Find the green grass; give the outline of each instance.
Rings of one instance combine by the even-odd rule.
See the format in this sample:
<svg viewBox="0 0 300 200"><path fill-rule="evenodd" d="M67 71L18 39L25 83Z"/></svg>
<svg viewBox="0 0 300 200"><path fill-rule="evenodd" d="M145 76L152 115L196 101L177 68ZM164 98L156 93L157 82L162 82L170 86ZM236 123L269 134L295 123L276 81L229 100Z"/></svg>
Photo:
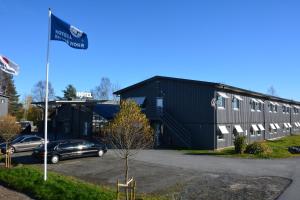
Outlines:
<svg viewBox="0 0 300 200"><path fill-rule="evenodd" d="M266 144L271 148L273 152L271 154L265 155L256 155L244 153L245 154L236 154L234 150L234 147L230 147L219 150L214 150L216 151L210 150L183 150L186 154L197 155L209 155L227 157L248 158L286 158L300 156L300 154L292 154L288 151L288 147L291 146L300 146L300 136L298 135L294 135L292 136L288 136L281 138L277 140L269 141L265 141Z"/></svg>
<svg viewBox="0 0 300 200"><path fill-rule="evenodd" d="M40 168L34 167L23 166L19 166L10 169L0 168L0 183L4 184L4 185L23 193L35 199L48 200L66 200L70 199L79 200L86 200L84 199L93 200L111 200L116 199L116 192L111 189L101 186L99 186L82 181L72 177L60 175L56 173L52 172L48 172L48 179L45 183L43 179L43 174ZM139 195L139 199L152 200L159 200L163 199L162 197Z"/></svg>

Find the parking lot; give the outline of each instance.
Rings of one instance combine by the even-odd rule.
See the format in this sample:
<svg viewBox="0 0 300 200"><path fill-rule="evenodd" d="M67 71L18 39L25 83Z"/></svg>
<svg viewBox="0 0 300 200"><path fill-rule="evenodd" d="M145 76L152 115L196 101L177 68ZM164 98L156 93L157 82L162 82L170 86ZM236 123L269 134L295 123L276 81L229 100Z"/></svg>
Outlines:
<svg viewBox="0 0 300 200"><path fill-rule="evenodd" d="M270 199L274 199L279 196L284 189L291 183L291 179L293 175L293 170L289 165L296 160L254 160L234 159L206 156L198 156L186 155L179 151L157 150L147 150L141 152L130 161L130 176L136 177L138 188L138 192L143 193L166 194L176 199ZM48 164L49 170L76 177L83 180L97 184L115 187L117 179L123 180L124 165L124 161L119 158L111 150L101 158L97 157L92 157L62 161L57 164ZM42 165L32 158L30 153L18 153L14 155L14 161L20 163L38 166L42 167Z"/></svg>

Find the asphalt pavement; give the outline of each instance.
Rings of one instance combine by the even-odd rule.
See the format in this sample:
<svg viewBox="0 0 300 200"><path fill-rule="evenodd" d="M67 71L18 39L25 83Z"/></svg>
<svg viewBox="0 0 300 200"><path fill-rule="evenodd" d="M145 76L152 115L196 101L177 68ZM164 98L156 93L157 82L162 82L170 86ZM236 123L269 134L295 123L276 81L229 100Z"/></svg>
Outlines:
<svg viewBox="0 0 300 200"><path fill-rule="evenodd" d="M134 176L139 184L138 187L140 192L145 193L156 193L161 194L178 187L182 190L183 185L187 185L196 192L197 190L189 183L194 183L199 186L207 187L210 183L212 190L218 182L225 184L217 186L225 191L232 190L232 193L236 196L232 199L238 199L239 193L235 191L241 187L240 190L245 192L245 187L252 199L266 199L266 197L277 197L289 184L289 179L293 180L291 184L278 199L283 200L298 200L300 184L300 158L282 159L271 159L267 160L230 158L200 155L188 155L181 151L169 150L142 150L130 161L130 176ZM124 161L119 158L110 150L103 158L94 157L77 159L63 161L58 164L49 164L48 169L54 171L76 177L97 184L101 184L110 185L114 187L117 179L123 181ZM42 167L42 164L37 162L30 155L30 153L19 153L15 155L14 160L19 163L36 165ZM231 199L231 195L223 199ZM218 194L217 191L212 193ZM188 197L184 199L192 198Z"/></svg>

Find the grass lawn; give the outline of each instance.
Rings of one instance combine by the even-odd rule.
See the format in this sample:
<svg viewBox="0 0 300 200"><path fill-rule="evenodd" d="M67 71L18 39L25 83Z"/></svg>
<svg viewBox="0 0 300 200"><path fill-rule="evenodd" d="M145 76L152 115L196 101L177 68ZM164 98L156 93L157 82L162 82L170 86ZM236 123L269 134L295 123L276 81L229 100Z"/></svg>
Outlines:
<svg viewBox="0 0 300 200"><path fill-rule="evenodd" d="M231 157L250 158L284 158L300 156L300 154L292 154L288 151L288 147L291 146L300 146L300 135L295 135L291 136L288 136L281 138L277 140L269 141L265 141L266 144L271 148L273 152L270 154L262 156L263 155L256 155L244 153L245 154L236 154L234 150L234 147L231 147L225 148L221 150L214 150L216 151L210 150L183 150L186 154L199 155L211 155L227 157Z"/></svg>
<svg viewBox="0 0 300 200"><path fill-rule="evenodd" d="M35 199L48 200L69 200L67 199L81 200L85 199L92 200L111 200L116 199L116 192L109 188L92 184L76 179L72 177L60 175L56 173L52 172L48 172L48 180L44 183L42 170L36 167L19 166L10 169L0 168L0 183L8 187L25 194ZM166 198L160 197L137 195L138 199L150 200L161 200Z"/></svg>

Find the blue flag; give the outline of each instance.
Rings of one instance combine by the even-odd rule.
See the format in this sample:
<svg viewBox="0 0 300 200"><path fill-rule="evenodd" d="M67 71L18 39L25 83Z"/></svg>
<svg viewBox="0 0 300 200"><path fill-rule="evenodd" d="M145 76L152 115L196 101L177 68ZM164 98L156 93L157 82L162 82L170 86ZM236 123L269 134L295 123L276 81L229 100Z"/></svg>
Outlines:
<svg viewBox="0 0 300 200"><path fill-rule="evenodd" d="M70 47L80 49L87 49L88 47L88 39L86 33L85 33L77 28L65 22L52 14L51 15L51 40L57 40L66 42Z"/></svg>

